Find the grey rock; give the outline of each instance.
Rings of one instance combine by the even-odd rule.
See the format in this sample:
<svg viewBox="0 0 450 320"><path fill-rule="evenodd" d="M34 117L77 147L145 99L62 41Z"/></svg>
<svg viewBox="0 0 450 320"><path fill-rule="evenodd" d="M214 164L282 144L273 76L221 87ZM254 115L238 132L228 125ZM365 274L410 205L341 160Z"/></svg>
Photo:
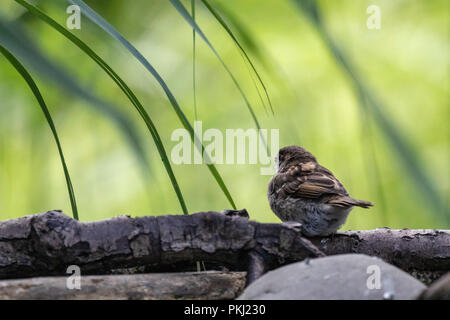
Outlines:
<svg viewBox="0 0 450 320"><path fill-rule="evenodd" d="M262 299L277 300L350 300L354 299L371 300L393 299L398 300L404 300L415 299L426 288L424 284L398 268L385 262L379 258L360 254L343 254L314 259L291 264L274 270L266 274L247 287L238 299L243 300L258 300Z"/></svg>
<svg viewBox="0 0 450 320"><path fill-rule="evenodd" d="M446 274L436 281L426 290L421 294L420 299L425 300L450 300L450 272L446 273Z"/></svg>

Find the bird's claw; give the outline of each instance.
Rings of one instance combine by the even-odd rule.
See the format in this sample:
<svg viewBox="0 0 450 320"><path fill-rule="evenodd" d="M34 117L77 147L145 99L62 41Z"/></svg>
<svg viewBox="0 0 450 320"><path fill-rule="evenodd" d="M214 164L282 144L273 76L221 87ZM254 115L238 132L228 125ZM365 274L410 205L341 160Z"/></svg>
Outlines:
<svg viewBox="0 0 450 320"><path fill-rule="evenodd" d="M294 230L294 231L302 233L303 229L303 225L301 223L294 221L286 221L282 223L282 224L290 229Z"/></svg>

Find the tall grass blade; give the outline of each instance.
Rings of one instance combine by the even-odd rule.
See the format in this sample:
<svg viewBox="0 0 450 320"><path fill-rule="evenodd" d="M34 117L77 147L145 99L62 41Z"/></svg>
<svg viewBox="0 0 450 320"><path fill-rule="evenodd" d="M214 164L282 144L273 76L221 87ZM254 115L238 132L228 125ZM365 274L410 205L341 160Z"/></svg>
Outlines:
<svg viewBox="0 0 450 320"><path fill-rule="evenodd" d="M135 95L122 79L118 76L116 72L112 70L108 64L102 59L89 47L82 41L39 9L29 4L23 0L14 0L17 2L27 8L31 13L35 15L40 19L48 24L57 31L63 35L78 47L92 59L106 72L125 94L134 106L146 124L151 134L160 155L163 163L168 174L179 201L184 214L189 214L179 186L172 169L161 139L157 130L152 120L140 102Z"/></svg>
<svg viewBox="0 0 450 320"><path fill-rule="evenodd" d="M266 72L272 77L273 77L276 84L285 88L297 99L298 99L296 92L297 90L290 82L282 67L277 64L275 60L271 58L268 48L263 47L261 43L256 41L257 37L253 34L251 32L243 21L236 16L232 10L228 9L224 2L219 1L215 1L214 6L219 13L223 20L225 20L228 24L229 29L234 31L235 38L239 39L240 43L246 50L249 53L261 64Z"/></svg>
<svg viewBox="0 0 450 320"><path fill-rule="evenodd" d="M129 143L133 152L137 159L143 172L147 173L150 169L143 146L138 134L130 120L124 113L115 106L96 96L86 89L78 84L63 68L57 65L45 56L40 51L19 25L0 21L0 43L17 57L29 66L61 88L65 91L79 97L88 102L98 112L106 116L112 120Z"/></svg>
<svg viewBox="0 0 450 320"><path fill-rule="evenodd" d="M272 114L274 113L271 101L266 87L260 75L246 52L241 44L235 36L227 24L218 12L209 4L207 0L201 0L205 6L215 18L228 34L232 39L243 55L245 59L250 66L257 78L259 83L262 87L264 91L265 95L270 107ZM258 94L260 95L258 87L257 88ZM265 105L264 103L263 101L263 105Z"/></svg>
<svg viewBox="0 0 450 320"><path fill-rule="evenodd" d="M14 67L20 74L26 82L30 88L39 104L43 112L45 117L54 137L58 150L66 181L74 219L79 220L78 211L74 192L68 169L66 163L56 128L50 113L40 92L36 84L29 73L25 68L7 49L0 45L0 52Z"/></svg>
<svg viewBox="0 0 450 320"><path fill-rule="evenodd" d="M260 90L253 74L255 74L254 73L246 60L244 55L243 55L241 51L241 57L243 58L244 62L246 65L249 72L250 77L255 88L262 105L263 105L264 110L266 113L266 114L268 113L266 105L262 96ZM272 115L274 115L273 110L270 111L272 111Z"/></svg>
<svg viewBox="0 0 450 320"><path fill-rule="evenodd" d="M196 87L196 32L194 28L193 30L193 58L193 89L194 109L194 121L198 121L197 108ZM191 8L192 16L195 22L195 5L196 7L195 1L197 0L191 0Z"/></svg>
<svg viewBox="0 0 450 320"><path fill-rule="evenodd" d="M188 131L195 146L201 146L201 151L203 155L204 148L194 131L192 126L181 109L177 101L165 82L159 74L143 55L130 43L111 25L103 18L81 0L66 0L71 3L78 5L85 16L110 35L127 49L153 76L161 86L169 100L177 116L182 124ZM209 159L206 159L207 165L211 173L231 205L235 210L236 206L222 178L214 165L209 163ZM205 158L209 158L207 154L205 152Z"/></svg>
<svg viewBox="0 0 450 320"><path fill-rule="evenodd" d="M244 45L243 45L264 67L267 71L273 74L274 72L270 63L272 60L267 55L265 50L261 48L255 40L255 38L245 26L243 22L220 2L215 1L214 5L220 13L221 16L228 22L228 26L231 25L237 34L236 38L239 38Z"/></svg>
<svg viewBox="0 0 450 320"><path fill-rule="evenodd" d="M226 71L229 75L245 102L250 113L257 128L260 133L261 129L259 122L253 109L248 99L243 90L239 84L236 78L207 38L192 18L188 12L179 0L169 0L175 8L180 14L195 30L209 47L220 62ZM270 154L269 148L263 136L261 134L260 137L267 150L267 153ZM74 1L76 0L69 0Z"/></svg>

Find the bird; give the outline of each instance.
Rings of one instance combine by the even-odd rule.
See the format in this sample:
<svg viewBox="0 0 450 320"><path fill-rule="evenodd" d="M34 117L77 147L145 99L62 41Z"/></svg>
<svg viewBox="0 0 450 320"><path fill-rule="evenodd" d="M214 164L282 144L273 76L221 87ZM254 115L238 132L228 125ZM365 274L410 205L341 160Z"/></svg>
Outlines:
<svg viewBox="0 0 450 320"><path fill-rule="evenodd" d="M273 212L280 218L282 222L300 231L304 236L311 237L333 235L344 224L350 212L355 206L365 208L373 206L372 202L352 198L339 180L335 177L331 171L319 164L315 156L305 149L299 146L288 146L280 149L276 158L277 166L276 172L268 184L268 197L270 206Z"/></svg>

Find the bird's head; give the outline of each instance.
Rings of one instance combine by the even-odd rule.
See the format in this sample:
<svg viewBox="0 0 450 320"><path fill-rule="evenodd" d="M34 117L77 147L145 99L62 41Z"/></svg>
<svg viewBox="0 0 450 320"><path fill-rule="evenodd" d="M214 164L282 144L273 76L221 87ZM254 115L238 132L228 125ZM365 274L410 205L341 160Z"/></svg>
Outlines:
<svg viewBox="0 0 450 320"><path fill-rule="evenodd" d="M317 163L316 159L310 152L303 148L298 146L288 146L280 149L278 155L276 159L277 165L277 172L285 172L290 167L295 165L302 164L310 162Z"/></svg>

